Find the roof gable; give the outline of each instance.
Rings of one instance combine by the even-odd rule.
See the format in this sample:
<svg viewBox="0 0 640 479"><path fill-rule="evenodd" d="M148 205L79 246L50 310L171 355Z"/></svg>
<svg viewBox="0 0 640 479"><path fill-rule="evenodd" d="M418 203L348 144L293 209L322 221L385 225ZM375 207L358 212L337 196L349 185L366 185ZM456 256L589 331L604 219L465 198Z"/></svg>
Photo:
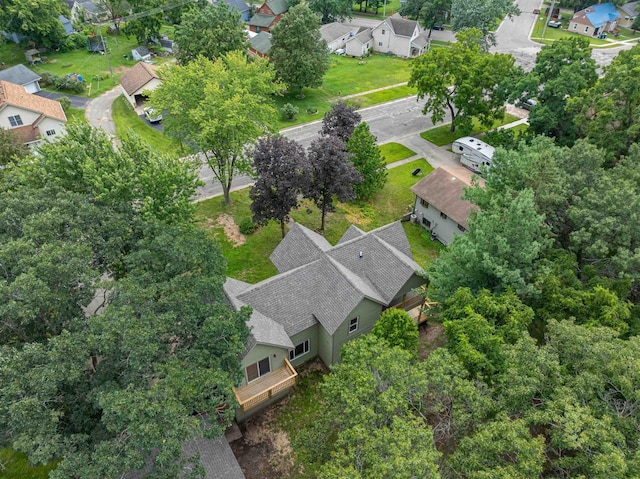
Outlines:
<svg viewBox="0 0 640 479"><path fill-rule="evenodd" d="M277 17L273 15L255 14L248 23L249 25L264 28L270 27Z"/></svg>
<svg viewBox="0 0 640 479"><path fill-rule="evenodd" d="M19 64L14 66L0 71L0 80L6 81L12 83L23 86L41 79L42 78L23 64Z"/></svg>
<svg viewBox="0 0 640 479"><path fill-rule="evenodd" d="M322 236L303 226L295 222L292 228L272 253L270 259L277 269L282 273L313 261L320 258L323 252L331 248L329 242Z"/></svg>
<svg viewBox="0 0 640 479"><path fill-rule="evenodd" d="M347 34L352 33L352 37L358 31L358 27L348 25L337 22L333 22L320 26L320 33L323 39L328 43L330 43L335 40Z"/></svg>
<svg viewBox="0 0 640 479"><path fill-rule="evenodd" d="M620 15L617 9L613 3L604 3L590 6L574 14L572 20L582 17L587 19L592 26L596 27L600 27L616 20Z"/></svg>
<svg viewBox="0 0 640 479"><path fill-rule="evenodd" d="M418 25L417 21L404 19L396 16L392 16L385 20L390 27L396 35L400 36L409 37L413 37L415 32Z"/></svg>
<svg viewBox="0 0 640 479"><path fill-rule="evenodd" d="M252 49L262 54L267 54L270 50L271 46L272 36L269 32L262 31L250 39L249 40L249 44Z"/></svg>
<svg viewBox="0 0 640 479"><path fill-rule="evenodd" d="M267 7L272 11L274 15L278 15L284 13L288 11L288 5L287 0L270 0L266 2Z"/></svg>
<svg viewBox="0 0 640 479"><path fill-rule="evenodd" d="M123 74L120 79L120 84L128 95L131 95L142 88L152 80L155 79L159 79L155 67L144 62L140 62Z"/></svg>
<svg viewBox="0 0 640 479"><path fill-rule="evenodd" d="M0 81L0 110L9 105L38 113L46 117L52 118L66 123L67 118L59 102L35 95L27 93L24 87L16 84L5 81ZM39 118L36 123L41 119Z"/></svg>

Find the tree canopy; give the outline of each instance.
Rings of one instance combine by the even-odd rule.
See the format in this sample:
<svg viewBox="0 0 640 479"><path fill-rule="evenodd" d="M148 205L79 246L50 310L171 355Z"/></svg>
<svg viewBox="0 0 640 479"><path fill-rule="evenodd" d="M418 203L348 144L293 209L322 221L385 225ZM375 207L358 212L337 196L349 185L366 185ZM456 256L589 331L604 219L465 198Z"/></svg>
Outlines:
<svg viewBox="0 0 640 479"><path fill-rule="evenodd" d="M506 16L510 17L514 15L519 15L520 11L517 5L509 0L452 0L451 9L451 15L453 19L452 25L453 31L458 32L470 29L478 29L481 33L481 42L483 50L488 50L490 46L496 45L494 31L499 26L499 22Z"/></svg>
<svg viewBox="0 0 640 479"><path fill-rule="evenodd" d="M352 10L353 2L350 0L310 0L308 4L310 9L321 16L321 20L323 24L330 23L334 21L341 21L352 18Z"/></svg>
<svg viewBox="0 0 640 479"><path fill-rule="evenodd" d="M352 107L348 105L343 101L339 101L333 105L331 109L324 114L322 122L322 127L320 133L323 135L331 135L336 137L345 143L347 143L352 134L361 121L361 115Z"/></svg>
<svg viewBox="0 0 640 479"><path fill-rule="evenodd" d="M183 13L180 24L175 27L175 40L179 47L176 56L180 64L184 65L194 60L199 56L214 60L232 51L246 51L243 26L240 20L240 15L238 11L229 7L225 2L219 2L215 4L207 4L203 9L192 8Z"/></svg>
<svg viewBox="0 0 640 479"><path fill-rule="evenodd" d="M163 83L151 93L151 103L158 111L167 111L163 123L168 134L178 139L194 153L201 153L215 176L221 183L226 204L230 202L229 192L235 173L250 171L250 160L247 149L260 136L274 131L277 114L271 95L279 92L282 85L275 81L274 70L263 60L249 60L242 52L232 52L213 61L200 57L185 66L174 66L163 70Z"/></svg>
<svg viewBox="0 0 640 479"><path fill-rule="evenodd" d="M463 132L471 132L473 117L483 125L490 126L495 119L503 117L506 92L501 85L505 77L509 76L513 70L514 59L511 55L486 53L480 48L481 31L474 29L457 33L458 41L447 48L432 49L412 62L409 86L416 87L419 99L427 98L422 113L429 114L434 123L442 121L447 113L451 116L451 132L458 128Z"/></svg>
<svg viewBox="0 0 640 479"><path fill-rule="evenodd" d="M56 0L41 0L37 1L25 0L4 0L1 5L0 12L0 29L8 33L16 33L24 36L27 40L35 42L39 46L50 48L59 46L65 38L64 28L58 18L59 15L63 15L68 12L63 2Z"/></svg>
<svg viewBox="0 0 640 479"><path fill-rule="evenodd" d="M387 179L387 173L386 164L378 146L376 142L376 137L370 133L369 125L364 121L358 125L349 139L347 143L347 151L352 154L351 162L360 173L363 179L361 183L354 185L357 200L365 200L369 199L384 187Z"/></svg>
<svg viewBox="0 0 640 479"><path fill-rule="evenodd" d="M269 57L274 66L278 76L290 89L298 91L298 96L302 96L303 88L307 87L311 88L321 86L323 78L329 67L329 53L326 42L322 38L319 30L320 24L317 17L306 4L300 4L291 8L272 29L272 39Z"/></svg>

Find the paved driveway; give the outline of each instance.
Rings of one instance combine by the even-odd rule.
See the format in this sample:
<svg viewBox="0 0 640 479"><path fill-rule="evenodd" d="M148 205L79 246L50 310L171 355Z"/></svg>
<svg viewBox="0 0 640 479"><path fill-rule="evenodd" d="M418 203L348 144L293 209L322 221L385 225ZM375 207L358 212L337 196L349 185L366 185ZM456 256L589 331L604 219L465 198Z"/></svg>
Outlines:
<svg viewBox="0 0 640 479"><path fill-rule="evenodd" d="M56 100L62 97L68 97L71 101L71 106L75 108L85 108L90 101L90 99L88 98L67 94L44 91L38 91L35 95L49 99Z"/></svg>
<svg viewBox="0 0 640 479"><path fill-rule="evenodd" d="M123 91L120 85L96 98L92 99L87 105L85 112L85 116L91 125L97 128L101 128L115 140L115 125L112 118L112 103Z"/></svg>

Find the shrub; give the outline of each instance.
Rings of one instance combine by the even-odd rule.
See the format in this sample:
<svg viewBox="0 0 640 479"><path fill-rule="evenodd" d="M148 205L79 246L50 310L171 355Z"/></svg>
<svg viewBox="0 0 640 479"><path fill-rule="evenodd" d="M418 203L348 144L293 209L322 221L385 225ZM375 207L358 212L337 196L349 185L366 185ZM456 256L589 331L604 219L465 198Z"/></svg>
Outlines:
<svg viewBox="0 0 640 479"><path fill-rule="evenodd" d="M80 93L84 91L85 85L76 79L70 76L61 77L49 72L41 72L41 82L44 87L53 87L57 90L63 90L75 93Z"/></svg>
<svg viewBox="0 0 640 479"><path fill-rule="evenodd" d="M299 111L298 107L295 106L289 103L285 103L287 104L284 104L281 110L282 118L285 120L294 120Z"/></svg>
<svg viewBox="0 0 640 479"><path fill-rule="evenodd" d="M313 107L307 107L306 112L309 114L316 114L318 111L318 109Z"/></svg>
<svg viewBox="0 0 640 479"><path fill-rule="evenodd" d="M242 234L247 235L251 234L255 231L256 227L256 226L252 219L244 219L239 225L239 229Z"/></svg>
<svg viewBox="0 0 640 479"><path fill-rule="evenodd" d="M381 339L384 339L389 345L402 348L412 352L417 352L419 337L418 328L413 319L406 311L394 308L391 308L384 311L374 326L372 334Z"/></svg>
<svg viewBox="0 0 640 479"><path fill-rule="evenodd" d="M71 106L71 100L67 97L61 97L56 100L61 104L61 105L64 111L66 112Z"/></svg>
<svg viewBox="0 0 640 479"><path fill-rule="evenodd" d="M87 35L81 32L80 32L69 35L60 46L60 50L63 52L68 52L72 51L86 48L87 44Z"/></svg>

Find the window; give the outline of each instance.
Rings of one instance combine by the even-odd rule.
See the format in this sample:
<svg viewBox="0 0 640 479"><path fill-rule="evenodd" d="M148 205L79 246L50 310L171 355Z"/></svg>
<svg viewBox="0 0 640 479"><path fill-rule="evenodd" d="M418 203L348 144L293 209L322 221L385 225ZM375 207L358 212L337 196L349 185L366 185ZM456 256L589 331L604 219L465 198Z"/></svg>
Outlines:
<svg viewBox="0 0 640 479"><path fill-rule="evenodd" d="M386 32L385 29L382 29L382 33L381 31L382 35L385 35Z"/></svg>
<svg viewBox="0 0 640 479"><path fill-rule="evenodd" d="M457 226L458 230L462 231L460 232L465 232L466 230L466 228L461 225L458 224Z"/></svg>
<svg viewBox="0 0 640 479"><path fill-rule="evenodd" d="M47 136L52 136L56 134L55 130L51 129L53 130L47 130L46 133Z"/></svg>
<svg viewBox="0 0 640 479"><path fill-rule="evenodd" d="M429 203L425 200L422 198L420 198L420 203L424 208L428 208L429 207Z"/></svg>
<svg viewBox="0 0 640 479"><path fill-rule="evenodd" d="M357 331L358 327L358 317L355 317L349 321L349 334L353 333L353 332Z"/></svg>
<svg viewBox="0 0 640 479"><path fill-rule="evenodd" d="M267 357L263 359L246 367L247 382L255 381L254 380L271 372L270 365L270 359L271 358Z"/></svg>
<svg viewBox="0 0 640 479"><path fill-rule="evenodd" d="M586 26L584 31L587 32L589 31L589 27L587 26Z"/></svg>
<svg viewBox="0 0 640 479"><path fill-rule="evenodd" d="M573 25L573 29L576 30L578 25L579 24L575 23Z"/></svg>
<svg viewBox="0 0 640 479"><path fill-rule="evenodd" d="M448 216L442 212L441 211L440 216L441 218L446 220L447 218L448 220Z"/></svg>
<svg viewBox="0 0 640 479"><path fill-rule="evenodd" d="M309 352L310 348L310 340L308 339L303 342L297 345L296 345L294 349L289 351L289 360L293 360Z"/></svg>
<svg viewBox="0 0 640 479"><path fill-rule="evenodd" d="M23 122L20 116L21 115L16 115L12 116L9 116L8 118L11 126L14 127L20 126L23 125Z"/></svg>
<svg viewBox="0 0 640 479"><path fill-rule="evenodd" d="M379 42L378 46L379 45L381 48L383 46L383 42Z"/></svg>
<svg viewBox="0 0 640 479"><path fill-rule="evenodd" d="M432 227L431 226L431 221L425 218L422 218L422 223L428 228Z"/></svg>

